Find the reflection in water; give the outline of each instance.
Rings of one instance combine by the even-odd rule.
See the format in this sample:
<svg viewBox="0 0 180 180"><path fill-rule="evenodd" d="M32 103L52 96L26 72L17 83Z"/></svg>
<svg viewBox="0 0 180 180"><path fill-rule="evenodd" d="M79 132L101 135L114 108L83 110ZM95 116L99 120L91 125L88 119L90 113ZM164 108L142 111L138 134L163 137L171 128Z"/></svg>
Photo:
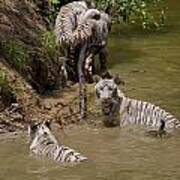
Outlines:
<svg viewBox="0 0 180 180"><path fill-rule="evenodd" d="M21 137L14 141L10 140L7 142L0 142L0 167L1 171L0 175L0 179L5 180L17 179L22 180L26 179L29 180L58 180L60 179L67 180L71 179L76 180L90 180L94 179L101 180L121 180L128 179L138 180L151 179L156 180L163 179L179 179L180 175L179 169L180 167L180 160L179 162L180 153L179 149L180 145L179 136L180 138L180 133L167 139L151 138L144 136L144 129L139 127L133 126L126 127L120 130L119 128L105 128L99 129L97 134L97 129L89 128L85 126L76 127L65 129L67 136L65 137L62 132L57 132L58 137L61 137L63 144L70 145L79 150L89 158L88 162L81 163L75 166L60 165L45 159L38 158L33 156L29 156L28 145Z"/></svg>
<svg viewBox="0 0 180 180"><path fill-rule="evenodd" d="M0 180L69 180L154 180L180 180L180 150L180 133L168 139L156 139L144 136L143 130L137 127L125 128L120 130L119 128L107 129L106 128L98 129L89 128L82 126L66 130L67 137L61 133L59 134L62 140L63 144L68 145L81 152L89 158L89 162L79 164L76 166L62 166L44 159L40 159L29 155L28 145L24 138L13 139L6 141L0 139ZM180 3L178 0L169 0L169 23L164 33L148 34L144 34L132 32L127 32L125 36L118 37L113 35L110 41L110 67L113 72L119 72L126 82L125 91L128 96L139 99L149 101L160 106L169 111L180 119L180 35L180 13L179 9Z"/></svg>

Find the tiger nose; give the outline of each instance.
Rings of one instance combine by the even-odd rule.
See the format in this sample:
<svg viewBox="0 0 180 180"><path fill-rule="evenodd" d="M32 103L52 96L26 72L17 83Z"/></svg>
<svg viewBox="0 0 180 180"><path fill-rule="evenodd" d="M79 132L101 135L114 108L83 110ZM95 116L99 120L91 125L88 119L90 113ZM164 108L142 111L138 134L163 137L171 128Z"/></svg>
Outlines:
<svg viewBox="0 0 180 180"><path fill-rule="evenodd" d="M104 97L102 98L102 102L106 103L104 102L108 102L112 99L109 97Z"/></svg>

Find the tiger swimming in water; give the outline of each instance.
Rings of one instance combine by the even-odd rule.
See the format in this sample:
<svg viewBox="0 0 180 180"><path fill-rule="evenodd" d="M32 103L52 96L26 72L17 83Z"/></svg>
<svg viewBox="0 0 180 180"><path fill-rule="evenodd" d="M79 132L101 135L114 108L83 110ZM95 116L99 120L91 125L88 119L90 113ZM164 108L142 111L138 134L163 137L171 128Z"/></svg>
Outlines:
<svg viewBox="0 0 180 180"><path fill-rule="evenodd" d="M149 127L153 127L157 128L161 126L161 122L164 121L166 130L167 129L178 128L180 128L180 121L177 119L171 114L158 106L151 104L151 103L129 98L125 96L123 92L117 87L120 83L120 82L117 76L116 78L97 78L96 81L95 89L97 98L100 99L101 103L101 107L104 117L104 124L107 126L114 126L119 125L122 127L129 124L138 124L145 125Z"/></svg>
<svg viewBox="0 0 180 180"><path fill-rule="evenodd" d="M37 155L44 156L57 162L63 163L67 163L71 162L71 163L75 162L79 162L87 160L87 158L79 153L73 149L70 148L63 145L58 144L57 140L51 132L50 129L50 122L47 121L39 123L29 125L28 129L28 133L31 139L30 151Z"/></svg>

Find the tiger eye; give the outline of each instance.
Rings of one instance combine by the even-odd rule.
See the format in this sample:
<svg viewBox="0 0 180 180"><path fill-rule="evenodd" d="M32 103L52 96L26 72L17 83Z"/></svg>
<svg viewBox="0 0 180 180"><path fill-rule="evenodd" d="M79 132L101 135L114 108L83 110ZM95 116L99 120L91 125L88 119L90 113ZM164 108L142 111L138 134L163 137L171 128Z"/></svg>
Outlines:
<svg viewBox="0 0 180 180"><path fill-rule="evenodd" d="M100 89L102 92L104 88L102 87L100 87Z"/></svg>

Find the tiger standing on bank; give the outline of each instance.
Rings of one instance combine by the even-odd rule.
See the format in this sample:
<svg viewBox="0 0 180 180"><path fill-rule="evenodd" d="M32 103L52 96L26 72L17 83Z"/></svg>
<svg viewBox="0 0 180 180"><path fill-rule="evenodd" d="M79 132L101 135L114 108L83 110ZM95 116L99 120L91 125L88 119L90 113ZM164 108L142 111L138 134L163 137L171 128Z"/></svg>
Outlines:
<svg viewBox="0 0 180 180"><path fill-rule="evenodd" d="M68 79L78 82L77 67L77 63L79 59L79 54L81 49L83 45L87 44L88 48L86 49L85 56L85 60L84 67L85 75L87 80L92 79L92 75L94 74L94 60L96 55L99 55L100 67L100 71L107 71L107 57L108 53L107 52L108 34L110 30L111 24L111 20L108 14L100 11L94 8L94 6L89 3L85 1L75 1L62 6L56 19L55 26L54 30L57 44L61 47L60 49L64 58L66 69L68 75Z"/></svg>

